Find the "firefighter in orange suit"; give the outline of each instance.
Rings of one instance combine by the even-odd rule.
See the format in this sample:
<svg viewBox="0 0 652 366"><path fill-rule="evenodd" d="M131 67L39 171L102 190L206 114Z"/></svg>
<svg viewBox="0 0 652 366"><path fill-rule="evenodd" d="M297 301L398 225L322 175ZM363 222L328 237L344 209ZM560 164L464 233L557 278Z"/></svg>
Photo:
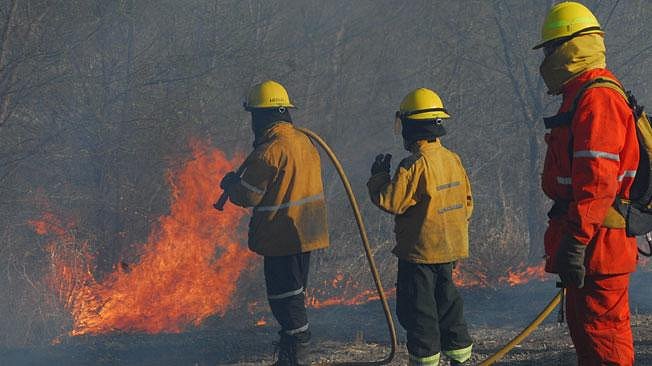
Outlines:
<svg viewBox="0 0 652 366"><path fill-rule="evenodd" d="M470 184L459 157L442 145L439 138L446 133L441 122L449 117L439 96L432 90L421 88L408 94L403 100L397 113L397 123L401 124L404 146L412 154L401 161L393 177L389 176L391 155L379 155L372 166L372 175L367 184L372 202L381 209L395 216L396 245L392 252L398 257L397 302L397 313L399 321L407 332L407 346L409 353L409 365L435 366L439 364L441 351L450 359L452 365L465 363L471 356L472 343L463 314L463 302L453 282L452 273L455 261L468 257L468 223L473 207Z"/></svg>
<svg viewBox="0 0 652 366"><path fill-rule="evenodd" d="M555 202L549 214L549 223L545 236L546 270L559 275L567 290L567 304L568 324L577 355L579 365L633 365L634 355L628 296L629 275L635 270L637 258L636 238L627 236L623 225L618 228L605 223L619 219L612 206L617 198L627 200L638 167L639 149L632 110L623 96L615 89L604 87L585 88L587 84L598 78L606 78L619 83L616 78L606 67L605 48L603 34L597 19L587 7L575 2L562 2L551 8L543 24L541 42L534 48L543 48L545 58L539 70L551 94L564 96L558 116L545 119L550 132L544 136L548 146L542 179L542 187L546 195Z"/></svg>
<svg viewBox="0 0 652 366"><path fill-rule="evenodd" d="M306 135L294 128L289 111L293 106L285 89L281 84L273 81L266 81L252 88L244 108L251 113L253 131L255 136L254 150L246 159L238 171L227 174L220 184L234 204L244 207L253 207L253 214L249 226L249 248L264 257L264 269L268 299L272 312L281 326L278 359L275 365L296 365L307 364L310 331L304 303L311 251L328 247L328 232L319 153Z"/></svg>

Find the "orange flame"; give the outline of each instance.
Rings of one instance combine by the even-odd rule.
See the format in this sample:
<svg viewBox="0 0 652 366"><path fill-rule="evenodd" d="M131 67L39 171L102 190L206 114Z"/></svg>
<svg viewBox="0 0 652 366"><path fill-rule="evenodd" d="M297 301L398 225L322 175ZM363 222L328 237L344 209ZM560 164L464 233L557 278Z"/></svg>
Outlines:
<svg viewBox="0 0 652 366"><path fill-rule="evenodd" d="M262 327L267 325L267 321L266 321L265 317L261 317L260 319L256 321L255 325L259 327Z"/></svg>
<svg viewBox="0 0 652 366"><path fill-rule="evenodd" d="M177 333L192 324L196 326L211 315L222 315L228 310L240 273L247 268L254 255L241 246L243 239L237 230L245 211L228 205L222 213L212 209L220 177L233 168L231 163L222 152L198 141L191 141L192 158L176 171L169 171L167 177L172 189L170 214L159 218L156 226L150 230L147 243L143 245L139 262L129 265L122 263L101 282L97 282L92 272L93 259L87 242L78 242L74 236L75 223L64 223L51 212L44 212L40 219L30 222L39 235L50 235L54 237L47 247L51 262L51 270L46 279L55 290L62 304L72 313L73 325L70 335L97 334L119 330L151 333L168 332Z"/></svg>
<svg viewBox="0 0 652 366"><path fill-rule="evenodd" d="M499 280L507 282L511 287L518 285L525 284L529 282L534 280L543 281L551 278L551 274L545 272L545 268L544 264L537 266L532 266L523 268L515 271L509 270L506 277L501 277Z"/></svg>
<svg viewBox="0 0 652 366"><path fill-rule="evenodd" d="M322 282L322 286L307 291L306 303L308 307L319 309L332 306L345 306L360 305L380 299L375 289L371 289L363 288L361 284L350 276L339 271L332 280L326 280ZM386 291L388 297L395 294L395 289L393 288Z"/></svg>
<svg viewBox="0 0 652 366"><path fill-rule="evenodd" d="M139 262L131 264L121 263L101 281L97 281L93 273L94 258L88 242L78 240L75 235L77 225L74 220L63 220L48 209L36 220L29 221L37 234L54 238L45 247L50 256L51 267L46 279L65 308L71 312L74 323L70 335L96 334L118 331L133 331L150 333L169 332L180 332L191 325L198 325L210 315L224 315L229 308L241 273L248 269L254 255L239 244L245 241L244 230L237 230L246 211L228 205L221 214L211 207L217 193L218 179L232 168L232 163L218 149L212 149L205 143L192 141L192 158L176 170L169 171L167 177L172 189L170 214L159 218L157 224L150 232L147 243L143 244ZM312 308L361 305L379 299L375 289L361 284L352 275L339 272L331 280L325 280L307 292L306 304ZM512 286L549 278L542 265L531 267L520 264L508 270L507 274L489 278L487 273L466 271L457 266L453 279L459 287L481 287L499 284ZM265 316L258 316L254 322L255 326L264 326L268 323ZM251 314L262 305L254 302L247 305ZM395 287L386 289L388 297L395 296Z"/></svg>
<svg viewBox="0 0 652 366"><path fill-rule="evenodd" d="M482 287L487 286L489 282L485 273L479 272L462 271L462 267L459 263L453 271L453 280L456 286L461 288Z"/></svg>
<svg viewBox="0 0 652 366"><path fill-rule="evenodd" d="M333 306L345 306L360 305L380 299L375 289L365 288L351 276L338 272L333 279L323 281L321 286L308 290L306 301L307 306L318 309ZM509 269L507 274L490 279L488 275L482 272L472 273L464 270L458 265L453 273L453 278L457 286L463 288L486 287L500 285L507 285L511 287L524 284L533 281L544 281L550 279L551 275L545 272L543 263L537 266L527 266L522 263ZM385 288L386 296L391 297L396 295L395 287Z"/></svg>
<svg viewBox="0 0 652 366"><path fill-rule="evenodd" d="M453 273L453 278L456 286L463 288L482 287L487 287L491 285L507 285L511 287L524 284L533 281L544 281L550 279L552 275L544 271L545 266L543 263L536 266L527 266L523 263L520 264L507 270L507 274L490 279L486 273L482 272L475 272L465 271L459 264L455 269Z"/></svg>

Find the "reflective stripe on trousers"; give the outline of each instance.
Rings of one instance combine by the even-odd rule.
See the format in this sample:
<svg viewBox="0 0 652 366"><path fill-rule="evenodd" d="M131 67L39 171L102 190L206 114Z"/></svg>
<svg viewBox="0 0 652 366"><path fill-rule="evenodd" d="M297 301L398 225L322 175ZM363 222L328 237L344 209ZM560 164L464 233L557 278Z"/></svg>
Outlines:
<svg viewBox="0 0 652 366"><path fill-rule="evenodd" d="M279 322L284 333L290 336L299 337L306 341L310 338L308 320L305 308L305 291L309 268L310 252L286 256L274 257L264 256L264 269L267 294L269 304L275 319Z"/></svg>
<svg viewBox="0 0 652 366"><path fill-rule="evenodd" d="M425 357L418 357L413 355L409 355L409 361L408 365L411 366L435 366L439 365L440 359L440 353L431 356Z"/></svg>
<svg viewBox="0 0 652 366"><path fill-rule="evenodd" d="M288 335L293 335L304 332L308 331L309 327L309 323L306 323L305 325L298 328L288 330L284 330L284 332Z"/></svg>
<svg viewBox="0 0 652 366"><path fill-rule="evenodd" d="M454 350L444 351L444 354L449 358L458 362L462 363L466 361L471 358L473 344L472 344L467 347L460 349Z"/></svg>
<svg viewBox="0 0 652 366"><path fill-rule="evenodd" d="M635 178L636 174L636 170L625 170L622 175L618 176L618 181L621 181L625 178Z"/></svg>
<svg viewBox="0 0 652 366"><path fill-rule="evenodd" d="M302 286L301 288L283 293L279 294L268 294L268 299L273 300L277 300L286 298L298 295L304 292L304 288Z"/></svg>

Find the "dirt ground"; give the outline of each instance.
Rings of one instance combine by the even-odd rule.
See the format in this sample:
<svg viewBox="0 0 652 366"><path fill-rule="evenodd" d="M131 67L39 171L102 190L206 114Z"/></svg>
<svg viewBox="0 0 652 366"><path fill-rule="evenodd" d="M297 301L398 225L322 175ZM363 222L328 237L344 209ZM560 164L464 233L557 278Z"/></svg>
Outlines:
<svg viewBox="0 0 652 366"><path fill-rule="evenodd" d="M576 365L576 360L572 343L566 325L546 324L535 331L532 335L506 355L497 365ZM351 361L359 361L382 357L387 354L389 348L373 343L360 342L351 344L344 344L336 342L324 342L314 349L314 362ZM472 330L472 335L476 341L473 356L470 364L475 365L491 355L510 340L518 333L519 329L476 328ZM652 365L652 315L635 315L631 321L635 339L636 359L636 365ZM405 345L401 344L397 355L391 365L407 365L407 359ZM240 362L227 364L245 366L264 365L272 363L272 357L266 357L254 362ZM448 360L442 360L440 365L448 365Z"/></svg>
<svg viewBox="0 0 652 366"><path fill-rule="evenodd" d="M277 327L273 324L261 327L254 325L256 318L241 317L213 319L201 328L178 334L159 334L155 335L120 333L96 336L62 337L60 344L7 349L0 348L0 366L65 365L190 366L238 365L247 366L272 364ZM554 283L544 282L514 288L461 290L465 303L465 312L475 344L473 357L470 364L477 364L504 345L529 323L556 293ZM387 354L388 334L380 306L378 302L354 307L336 307L309 311L313 333L313 358L315 362L342 361L358 361L383 358ZM554 312L535 332L496 365L575 365L575 359L573 347L565 324L557 324L557 312ZM637 361L637 365L652 365L652 293L647 285L652 282L652 273L637 274L632 280L630 302ZM405 335L399 325L399 351L391 365L406 365ZM440 364L448 365L446 359Z"/></svg>
<svg viewBox="0 0 652 366"><path fill-rule="evenodd" d="M93 337L57 346L0 352L0 365L188 365L193 366L218 365L247 366L272 364L274 347L272 343L274 335L266 331L254 330L220 335L207 331L181 335L121 335ZM575 365L575 359L573 347L565 325L547 321L496 365ZM358 333L358 338L347 342L327 340L316 341L313 353L313 362L358 361L383 358L388 352L387 344L364 340L364 333ZM470 364L476 364L491 355L518 333L521 329L513 328L476 327L470 330L475 342L474 354ZM652 315L634 315L632 321L638 365L652 365ZM407 365L407 357L403 335L397 355L391 365ZM448 365L444 359L440 365Z"/></svg>
<svg viewBox="0 0 652 366"><path fill-rule="evenodd" d="M210 332L197 332L185 335L149 336L118 335L109 337L92 337L83 342L54 347L26 349L19 351L0 353L0 365L182 365L197 366L212 365L251 366L268 365L273 362L273 347L270 334L265 332L247 332L229 334L230 341ZM495 365L575 365L574 352L566 326L553 323L543 325L499 362ZM359 339L347 342L325 340L316 342L313 351L313 361L317 363L339 361L360 361L383 358L388 352L387 345L366 341L359 333ZM477 364L492 354L517 334L520 329L510 328L489 328L482 327L472 329L472 335L476 341L471 365ZM638 365L652 365L652 315L634 315L632 321ZM407 365L407 356L403 339L392 365ZM445 359L439 365L449 365Z"/></svg>

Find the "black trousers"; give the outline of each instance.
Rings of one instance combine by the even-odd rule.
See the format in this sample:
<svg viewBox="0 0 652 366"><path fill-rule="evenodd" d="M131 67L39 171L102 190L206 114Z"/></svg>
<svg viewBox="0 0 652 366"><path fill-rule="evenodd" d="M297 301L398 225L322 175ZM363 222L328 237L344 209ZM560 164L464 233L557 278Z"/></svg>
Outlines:
<svg viewBox="0 0 652 366"><path fill-rule="evenodd" d="M305 305L305 289L307 284L310 259L310 252L286 256L264 256L264 271L269 305L274 316L281 326L281 336L288 336L299 342L307 342L310 338L309 325Z"/></svg>
<svg viewBox="0 0 652 366"><path fill-rule="evenodd" d="M398 267L397 292L397 314L399 322L407 330L407 347L410 354L419 357L428 357L444 351L458 350L469 346L473 343L468 331L463 314L463 301L454 284L452 276L453 263L433 264L418 264L399 260Z"/></svg>

